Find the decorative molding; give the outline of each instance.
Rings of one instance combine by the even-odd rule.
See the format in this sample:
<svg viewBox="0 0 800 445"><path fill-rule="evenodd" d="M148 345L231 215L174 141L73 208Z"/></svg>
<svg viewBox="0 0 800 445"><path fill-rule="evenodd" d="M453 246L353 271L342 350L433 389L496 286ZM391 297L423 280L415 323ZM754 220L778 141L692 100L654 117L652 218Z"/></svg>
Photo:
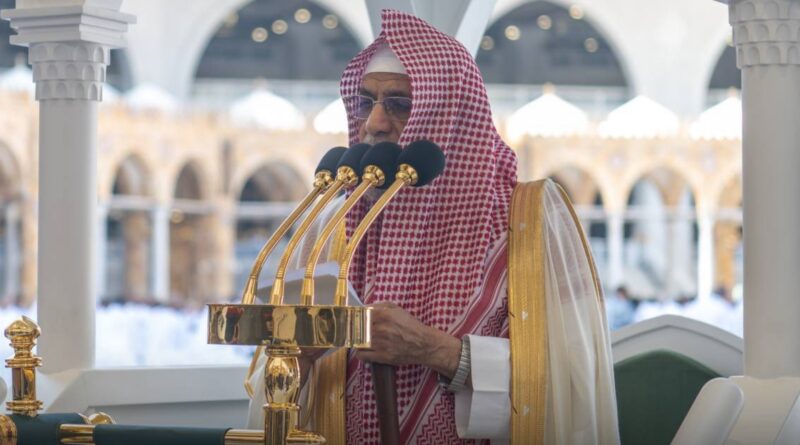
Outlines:
<svg viewBox="0 0 800 445"><path fill-rule="evenodd" d="M22 8L0 11L0 17L11 22L11 27L18 32L9 39L12 44L25 46L33 43L50 42L65 42L78 41L104 44L112 48L120 48L125 46L124 36L129 24L135 23L136 19L133 15L122 13L116 10L101 7L91 4L81 5Z"/></svg>
<svg viewBox="0 0 800 445"><path fill-rule="evenodd" d="M744 67L760 65L800 65L800 2L793 0L741 0L730 2L729 10L729 20L733 29L734 42L737 53L737 65L740 69Z"/></svg>
<svg viewBox="0 0 800 445"><path fill-rule="evenodd" d="M36 84L36 99L40 101L60 99L101 101L107 66L110 61L110 48L124 46L124 35L129 24L135 22L135 17L110 8L120 6L114 1L95 1L76 4L71 0L59 6L43 7L25 7L2 11L2 18L9 20L18 34L11 37L11 44L29 45L29 62L33 68L33 80Z"/></svg>
<svg viewBox="0 0 800 445"><path fill-rule="evenodd" d="M29 61L33 68L33 79L36 84L36 100L62 99L91 100L102 101L102 87L105 80L106 68L110 61L109 48L100 44L84 42L71 42L69 43L35 43L31 45L29 52Z"/></svg>

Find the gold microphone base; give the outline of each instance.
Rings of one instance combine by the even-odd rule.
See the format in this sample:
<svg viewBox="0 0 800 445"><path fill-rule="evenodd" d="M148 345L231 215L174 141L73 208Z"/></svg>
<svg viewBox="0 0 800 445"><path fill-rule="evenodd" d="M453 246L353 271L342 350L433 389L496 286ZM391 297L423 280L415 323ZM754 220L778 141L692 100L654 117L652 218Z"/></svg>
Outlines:
<svg viewBox="0 0 800 445"><path fill-rule="evenodd" d="M370 347L370 324L372 308L364 307L321 305L258 305L236 304L209 304L208 344L239 345L262 345L270 347L292 347L328 349L341 347L362 349Z"/></svg>
<svg viewBox="0 0 800 445"><path fill-rule="evenodd" d="M301 381L299 360L302 348L326 349L339 348L370 348L370 334L371 308L363 307L320 305L261 305L239 304L209 304L208 343L230 345L257 345L265 347L266 362L264 375L266 404L264 405L265 425L263 438L265 444L283 445L290 444L325 444L325 438L318 434L300 430L298 423L300 408L298 403Z"/></svg>

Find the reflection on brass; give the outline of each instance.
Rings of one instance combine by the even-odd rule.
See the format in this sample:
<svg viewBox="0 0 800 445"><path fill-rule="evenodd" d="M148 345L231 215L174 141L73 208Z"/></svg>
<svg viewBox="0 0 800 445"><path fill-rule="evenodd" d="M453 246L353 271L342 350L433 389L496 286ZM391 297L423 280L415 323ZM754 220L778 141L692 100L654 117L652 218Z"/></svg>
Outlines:
<svg viewBox="0 0 800 445"><path fill-rule="evenodd" d="M0 444L5 445L17 445L17 432L16 425L11 418L5 415L0 415Z"/></svg>
<svg viewBox="0 0 800 445"><path fill-rule="evenodd" d="M255 302L258 280L260 273L267 258L274 248L288 231L297 219L301 216L320 194L324 192L330 185L333 181L332 173L326 170L321 170L315 177L312 190L280 225L260 251L254 263L243 293L242 304L252 304Z"/></svg>
<svg viewBox="0 0 800 445"><path fill-rule="evenodd" d="M238 430L232 429L225 433L225 445L236 445L259 444L264 444L264 432L255 430Z"/></svg>
<svg viewBox="0 0 800 445"><path fill-rule="evenodd" d="M88 423L92 425L103 425L114 424L116 423L113 418L109 415L103 412L98 412L88 416Z"/></svg>
<svg viewBox="0 0 800 445"><path fill-rule="evenodd" d="M5 337L10 340L10 344L14 350L14 356L6 361L6 367L12 369L12 390L13 400L6 403L8 408L12 413L34 417L44 404L36 398L36 368L41 366L41 359L31 352L36 343L36 339L41 335L41 331L37 324L27 317L23 316L20 320L13 321L5 330Z"/></svg>
<svg viewBox="0 0 800 445"><path fill-rule="evenodd" d="M418 178L418 173L414 168L407 164L401 164L398 169L395 181L381 196L370 209L355 230L349 242L341 259L334 300L334 305L345 305L347 296L347 281L349 270L356 248L367 231L377 217L390 201L404 186L417 184Z"/></svg>
<svg viewBox="0 0 800 445"><path fill-rule="evenodd" d="M264 406L265 419L264 444L284 445L292 443L315 444L325 443L325 438L315 433L298 430L298 416L300 409L298 402L300 387L300 369L298 359L301 353L300 349L296 346L269 346L267 350L267 361L265 371L265 395L266 402Z"/></svg>
<svg viewBox="0 0 800 445"><path fill-rule="evenodd" d="M365 307L332 306L320 305L311 306L289 305L279 305L209 304L208 337L208 344L249 345L263 345L278 347L334 348L338 347L357 348L365 348L370 346L370 332L371 308Z"/></svg>
<svg viewBox="0 0 800 445"><path fill-rule="evenodd" d="M350 167L340 167L337 172L336 179L322 196L302 222L290 239L277 267L275 277L272 288L270 303L276 305L283 303L284 282L285 274L288 267L292 252L295 250L301 240L318 216L330 201L344 188L349 188L357 184L359 178L356 172Z"/></svg>
<svg viewBox="0 0 800 445"><path fill-rule="evenodd" d="M74 444L94 444L93 432L94 432L95 425L63 424L59 426L59 431L58 435L60 443L69 445Z"/></svg>

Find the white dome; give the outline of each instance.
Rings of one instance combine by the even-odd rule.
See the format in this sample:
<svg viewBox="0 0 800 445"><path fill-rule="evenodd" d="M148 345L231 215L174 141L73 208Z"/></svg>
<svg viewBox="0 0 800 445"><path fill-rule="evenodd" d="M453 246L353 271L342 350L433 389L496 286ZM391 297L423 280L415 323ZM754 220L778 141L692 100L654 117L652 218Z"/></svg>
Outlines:
<svg viewBox="0 0 800 445"><path fill-rule="evenodd" d="M264 89L257 89L248 95L234 102L231 107L229 112L231 120L238 125L247 126L256 126L272 130L303 130L306 125L304 116L298 108L287 100Z"/></svg>
<svg viewBox="0 0 800 445"><path fill-rule="evenodd" d="M677 115L662 105L644 96L638 96L609 113L606 119L598 125L598 132L602 137L613 138L652 138L672 136L678 133L680 122Z"/></svg>
<svg viewBox="0 0 800 445"><path fill-rule="evenodd" d="M20 92L27 92L33 97L35 94L35 84L33 81L32 71L24 64L17 64L12 68L0 74L0 90Z"/></svg>
<svg viewBox="0 0 800 445"><path fill-rule="evenodd" d="M588 129L589 121L587 114L576 106L562 99L555 94L548 92L518 109L507 119L507 132L510 139L517 139L525 135L551 137L560 137L583 133Z"/></svg>
<svg viewBox="0 0 800 445"><path fill-rule="evenodd" d="M341 99L336 99L321 110L315 117L313 123L314 129L321 134L331 134L348 133L348 126L346 109Z"/></svg>
<svg viewBox="0 0 800 445"><path fill-rule="evenodd" d="M742 135L742 105L741 101L738 97L734 96L725 100L701 113L697 120L691 126L690 133L693 138L700 139L740 139Z"/></svg>
<svg viewBox="0 0 800 445"><path fill-rule="evenodd" d="M174 112L178 110L179 104L177 99L159 86L152 84L140 84L128 92L124 96L124 102L132 109L137 111L152 110L157 110L167 112Z"/></svg>

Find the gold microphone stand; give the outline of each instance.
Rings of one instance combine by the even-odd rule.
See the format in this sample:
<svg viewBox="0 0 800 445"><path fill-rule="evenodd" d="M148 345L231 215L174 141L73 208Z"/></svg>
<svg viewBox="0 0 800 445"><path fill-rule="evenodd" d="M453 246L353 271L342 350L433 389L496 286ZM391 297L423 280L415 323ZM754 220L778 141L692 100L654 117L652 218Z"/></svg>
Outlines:
<svg viewBox="0 0 800 445"><path fill-rule="evenodd" d="M291 254L303 236L328 202L343 188L355 186L359 178L352 168L340 167L336 177L291 238L279 264L272 290L269 304L246 304L255 301L258 275L268 254L259 255L253 267L246 291L242 304L209 304L208 344L259 345L251 366L251 374L262 347L266 349L264 424L263 445L324 444L326 439L319 434L301 430L298 424L300 408L298 402L301 383L299 360L301 348L324 349L341 348L370 348L370 307L349 307L344 304L326 305L315 305L312 300L299 305L283 304L285 274Z"/></svg>

